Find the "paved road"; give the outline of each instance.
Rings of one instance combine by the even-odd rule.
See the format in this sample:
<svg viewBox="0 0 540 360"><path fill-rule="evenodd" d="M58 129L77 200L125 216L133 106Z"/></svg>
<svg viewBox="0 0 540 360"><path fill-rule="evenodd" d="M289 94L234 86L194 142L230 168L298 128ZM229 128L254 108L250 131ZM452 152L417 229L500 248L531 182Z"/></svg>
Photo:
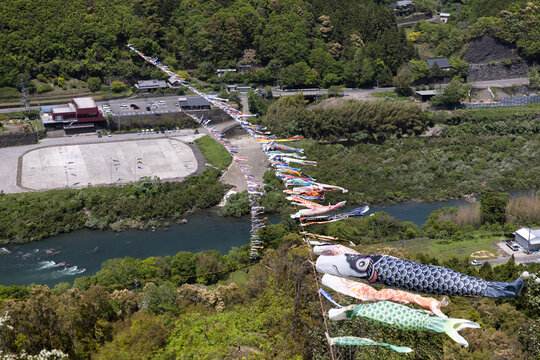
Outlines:
<svg viewBox="0 0 540 360"><path fill-rule="evenodd" d="M150 96L146 97L142 96L118 99L105 101L105 100L100 101L96 101L96 105L100 106L106 103L110 104L112 109L120 109L122 104L128 104L135 103L141 106L141 109L144 110L147 105L146 102L147 99L157 104L160 100L164 101L168 104L171 103L173 108L175 104L172 104L171 101L176 102L180 95L171 95L169 96L162 96L158 97ZM21 111L21 107L19 106L17 107L0 109L0 113L6 113L10 112ZM41 106L30 106L30 110L40 110ZM197 95L188 95L182 97L193 97ZM153 109L154 112L159 111L157 110ZM168 108L168 106L165 106L164 109Z"/></svg>
<svg viewBox="0 0 540 360"><path fill-rule="evenodd" d="M438 17L434 16L432 18L424 19L420 19L412 21L405 22L399 23L397 23L397 26L404 26L414 24L421 21L432 22L436 21Z"/></svg>
<svg viewBox="0 0 540 360"><path fill-rule="evenodd" d="M468 84L477 88L498 87L508 87L514 85L524 85L529 83L528 78L515 78L513 79L504 79L485 81L478 81L468 82ZM356 88L344 88L343 92L345 96L349 96L353 98L361 98L363 94L377 92L394 91L396 87L383 87L381 88L358 89ZM293 91L282 91L277 88L272 88L273 95L277 97L282 96L288 96L295 95L301 92L305 95L309 96L312 95L323 95L327 94L327 89L301 89ZM444 88L449 84L433 84L437 88Z"/></svg>
<svg viewBox="0 0 540 360"><path fill-rule="evenodd" d="M513 79L504 79L485 81L469 82L469 84L478 88L497 87L508 87L514 85L524 85L529 83L528 78L517 78ZM374 92L391 91L396 89L393 87L385 87L381 88L360 89L352 88L344 88L344 95L353 98L364 99L366 94ZM327 89L319 89L315 90L311 89L294 91L281 91L276 87L272 88L272 92L275 97L294 95L302 91L306 95L323 95L327 93ZM106 101L98 101L96 102L98 106L107 103L111 104L111 107L119 107L125 103L131 103L130 100L136 101L145 100L144 96L139 98L127 99L121 99ZM147 97L155 102L162 100L168 102L179 97L178 95L171 95L173 96L151 97ZM6 113L20 111L22 107L17 107L0 109L0 113ZM247 111L247 96L245 101L243 101L244 107L243 111ZM41 108L37 106L31 106L30 110L38 110ZM435 87L444 87L448 84L435 84Z"/></svg>
<svg viewBox="0 0 540 360"><path fill-rule="evenodd" d="M522 255L515 255L514 258L516 263L527 263L536 262L540 260L540 253L536 253L538 254ZM498 257L493 259L485 260L481 260L478 262L482 263L486 262L492 265L501 264L503 264L507 262L510 258L510 256L505 256L501 257Z"/></svg>

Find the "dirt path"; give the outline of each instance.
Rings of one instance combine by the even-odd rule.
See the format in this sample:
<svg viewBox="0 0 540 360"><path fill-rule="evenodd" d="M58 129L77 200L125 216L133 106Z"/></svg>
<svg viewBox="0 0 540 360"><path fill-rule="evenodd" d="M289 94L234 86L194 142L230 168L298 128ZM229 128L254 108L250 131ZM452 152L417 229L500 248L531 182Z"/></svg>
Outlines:
<svg viewBox="0 0 540 360"><path fill-rule="evenodd" d="M249 158L246 164L249 165L249 174L253 175L256 179L262 180L264 174L268 167L266 156L259 146L258 142L248 134L237 136L230 139L231 143L238 148L239 152L238 156ZM236 190L241 191L246 190L247 188L243 173L241 171L236 162L233 161L230 166L221 177L220 182L230 184L236 186Z"/></svg>

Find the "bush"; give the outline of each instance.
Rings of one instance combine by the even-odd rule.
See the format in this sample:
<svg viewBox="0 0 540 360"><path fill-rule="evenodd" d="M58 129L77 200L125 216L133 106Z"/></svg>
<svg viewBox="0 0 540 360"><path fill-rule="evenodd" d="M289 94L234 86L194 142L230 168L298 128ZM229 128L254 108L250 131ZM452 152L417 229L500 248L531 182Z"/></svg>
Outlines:
<svg viewBox="0 0 540 360"><path fill-rule="evenodd" d="M219 212L219 216L226 216L239 217L244 216L249 214L251 209L247 190L237 193L233 194L228 197L225 204Z"/></svg>
<svg viewBox="0 0 540 360"><path fill-rule="evenodd" d="M126 90L127 89L127 85L121 81L113 81L111 85L111 87L112 91L116 93L120 93Z"/></svg>
<svg viewBox="0 0 540 360"><path fill-rule="evenodd" d="M37 80L38 80L43 83L47 83L48 81L47 77L43 74L42 75L41 73L36 76Z"/></svg>
<svg viewBox="0 0 540 360"><path fill-rule="evenodd" d="M96 92L100 90L101 88L102 83L100 79L97 77L92 77L88 79L87 84L88 89L92 91L92 92Z"/></svg>
<svg viewBox="0 0 540 360"><path fill-rule="evenodd" d="M37 89L37 93L40 94L48 92L55 90L54 89L51 85L47 84L45 84Z"/></svg>

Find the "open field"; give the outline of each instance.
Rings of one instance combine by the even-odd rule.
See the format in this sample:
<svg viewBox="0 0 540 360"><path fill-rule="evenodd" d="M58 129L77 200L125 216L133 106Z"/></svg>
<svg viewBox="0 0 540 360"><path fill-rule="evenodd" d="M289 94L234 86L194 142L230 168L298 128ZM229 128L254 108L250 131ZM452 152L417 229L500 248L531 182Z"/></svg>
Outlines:
<svg viewBox="0 0 540 360"><path fill-rule="evenodd" d="M498 255L491 245L499 240L500 236L487 235L481 234L475 234L469 239L458 241L454 241L450 239L426 239L424 238L408 240L405 241L405 249L418 253L421 252L425 253L444 261L448 260L454 257L461 259L468 257L472 259L471 254L479 255L480 250L482 255L487 255L488 252L493 255L488 258L494 258ZM398 248L402 248L402 241L387 243L381 245L384 245ZM478 260L486 260L488 256L480 258L474 257ZM380 248L381 244L377 244Z"/></svg>
<svg viewBox="0 0 540 360"><path fill-rule="evenodd" d="M198 164L194 154L189 146L180 141L172 139L151 139L138 141L46 147L30 151L22 156L21 185L29 190L41 190L68 187L85 187L91 185L133 182L144 177L158 177L162 179L178 179L183 178L197 171Z"/></svg>

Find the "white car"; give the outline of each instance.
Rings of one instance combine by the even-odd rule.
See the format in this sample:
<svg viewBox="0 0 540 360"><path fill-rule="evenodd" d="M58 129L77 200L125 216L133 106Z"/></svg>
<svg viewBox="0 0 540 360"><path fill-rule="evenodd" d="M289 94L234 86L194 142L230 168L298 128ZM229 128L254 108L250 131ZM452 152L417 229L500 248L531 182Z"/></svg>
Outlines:
<svg viewBox="0 0 540 360"><path fill-rule="evenodd" d="M161 100L161 101L158 102L159 105L165 105L165 102Z"/></svg>

